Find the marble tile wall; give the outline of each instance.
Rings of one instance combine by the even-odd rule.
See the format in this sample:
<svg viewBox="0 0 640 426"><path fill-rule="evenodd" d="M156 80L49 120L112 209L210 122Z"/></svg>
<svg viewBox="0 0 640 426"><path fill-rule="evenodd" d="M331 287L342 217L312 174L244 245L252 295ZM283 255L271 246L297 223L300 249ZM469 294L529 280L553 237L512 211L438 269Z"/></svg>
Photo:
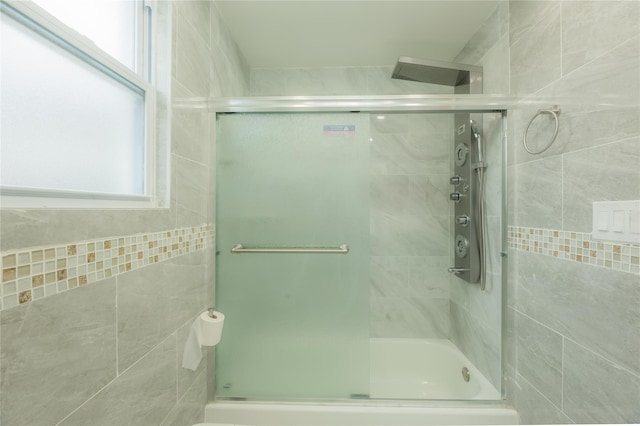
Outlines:
<svg viewBox="0 0 640 426"><path fill-rule="evenodd" d="M640 199L639 139L640 127L639 3L623 1L505 1L455 60L483 65L485 93L509 93L526 101L540 96L555 98L562 109L560 130L553 146L542 155L530 155L522 148L521 137L528 120L538 107L524 107L510 111L508 157L510 233L507 324L505 340L507 396L518 410L523 424L590 422L637 422L640 417L638 379L640 338L628 331L640 327L637 306L639 282L636 245L590 241L591 201ZM472 349L473 333L465 333L464 323L473 324L460 301L468 296L452 285L452 313L460 313L460 320L452 319L452 337L458 333L470 341L458 345ZM529 134L529 141L545 140L551 136L548 120L533 124ZM495 24L503 17L507 24Z"/></svg>
<svg viewBox="0 0 640 426"><path fill-rule="evenodd" d="M371 142L370 197L370 259L371 337L449 338L449 277L447 272L450 250L449 224L451 207L448 199L450 156L453 134L453 117L448 114L391 114L381 115L371 114L370 121Z"/></svg>
<svg viewBox="0 0 640 426"><path fill-rule="evenodd" d="M250 91L252 96L280 96L292 95L300 96L309 95L325 96L334 95L380 95L403 94L453 94L452 87L394 79L390 79L395 63L388 66L370 67L338 67L316 68L251 68Z"/></svg>
<svg viewBox="0 0 640 426"><path fill-rule="evenodd" d="M46 275L43 296L19 306L4 305L0 315L0 423L9 425L88 424L120 425L125 424L193 424L203 421L203 407L207 397L207 363L203 362L196 372L180 369L182 350L190 324L198 313L213 303L214 245L210 244L199 250L127 270L126 263L122 274L102 277L67 291L47 292ZM0 210L0 247L3 257L35 247L65 247L73 242L82 243L110 240L115 236L147 235L215 223L214 184L214 125L207 114L176 109L162 109L158 129L168 142L159 141L158 149L170 142L160 181L161 190L169 194L167 208L148 210ZM214 3L207 1L159 2L167 11L159 21L171 29L161 32L159 62L166 64L157 72L166 74L167 89L159 94L159 99L169 105L172 99L215 96L242 96L248 92L248 66L227 31Z"/></svg>
<svg viewBox="0 0 640 426"><path fill-rule="evenodd" d="M640 2L634 1L513 1L509 2L509 41L511 93L526 101L538 97L553 98L562 109L558 138L547 152L535 156L525 152L521 143L523 129L537 107L514 110L509 122L509 219L515 243L509 250L508 324L507 345L507 395L518 411L522 424L563 423L640 423L640 310L640 278L638 274L637 245L590 241L592 201L640 199L640 23ZM550 137L549 121L541 120L531 128L527 141L542 144Z"/></svg>
<svg viewBox="0 0 640 426"><path fill-rule="evenodd" d="M636 275L640 275L640 245L635 244L596 240L592 240L590 233L551 230L531 228L509 227L508 236L509 247L511 248L591 265L595 265L606 268L630 273Z"/></svg>
<svg viewBox="0 0 640 426"><path fill-rule="evenodd" d="M15 251L1 252L0 267L2 273L0 292L0 310L4 310L70 290L108 278L120 275L197 251L207 250L212 233L208 225L171 230L161 232L66 243L55 246L28 247Z"/></svg>
<svg viewBox="0 0 640 426"><path fill-rule="evenodd" d="M502 353L502 258L499 254L502 250L502 229L504 225L501 211L503 186L502 181L502 169L504 161L502 152L503 126L501 114L484 114L482 118L482 136L487 164L485 189L486 193L487 232L487 282L484 292L476 285L471 285L455 277L451 278L451 329L450 338L499 391L502 387L502 373L501 369ZM508 2L503 0L453 61L483 66L483 94L508 94L509 88Z"/></svg>
<svg viewBox="0 0 640 426"><path fill-rule="evenodd" d="M182 399L192 388L196 374L178 367L187 331L194 318L205 309L207 286L203 264L204 249L154 263L2 311L1 316L2 351L0 365L2 377L1 398L3 421L7 424L55 424L78 416L75 409L81 405L84 419L72 423L89 424L88 418L101 419L102 424L129 424L130 418L145 424L159 424L169 413L176 401ZM173 351L165 353L163 364L158 366L152 355L159 345L170 345ZM139 374L146 380L157 380L148 393L145 381L138 381ZM110 423L118 414L121 423ZM206 371L203 363L196 373ZM94 407L96 399L104 401Z"/></svg>
<svg viewBox="0 0 640 426"><path fill-rule="evenodd" d="M502 244L503 221L501 208L503 187L501 174L503 165L502 150L502 120L500 114L484 114L482 136L484 144L487 166L485 178L487 243L486 248L487 262L486 285L485 290L480 290L479 285L470 284L454 276L450 280L451 298L450 316L451 328L450 338L499 391L502 385L501 363L502 309L502 258L500 253L503 249Z"/></svg>

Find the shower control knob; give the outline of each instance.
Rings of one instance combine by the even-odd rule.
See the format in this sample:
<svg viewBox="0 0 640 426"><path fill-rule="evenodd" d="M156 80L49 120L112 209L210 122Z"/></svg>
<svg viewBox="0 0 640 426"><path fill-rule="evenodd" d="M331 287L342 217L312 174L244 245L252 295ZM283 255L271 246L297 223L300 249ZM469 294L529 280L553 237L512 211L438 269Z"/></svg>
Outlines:
<svg viewBox="0 0 640 426"><path fill-rule="evenodd" d="M454 176L450 178L450 184L454 186L456 186L460 185L461 181L462 180L460 176Z"/></svg>
<svg viewBox="0 0 640 426"><path fill-rule="evenodd" d="M468 226L470 220L468 216L466 215L460 215L456 217L456 223L463 226Z"/></svg>
<svg viewBox="0 0 640 426"><path fill-rule="evenodd" d="M467 145L463 143L459 143L455 148L454 157L455 164L459 167L463 166L466 162L469 151L469 149Z"/></svg>
<svg viewBox="0 0 640 426"><path fill-rule="evenodd" d="M454 192L450 194L450 200L457 202L459 202L460 201L462 197L461 193L457 192Z"/></svg>
<svg viewBox="0 0 640 426"><path fill-rule="evenodd" d="M455 242L455 248L454 246L455 253L458 258L463 258L467 256L468 251L469 247L469 243L468 239L461 235L457 235Z"/></svg>

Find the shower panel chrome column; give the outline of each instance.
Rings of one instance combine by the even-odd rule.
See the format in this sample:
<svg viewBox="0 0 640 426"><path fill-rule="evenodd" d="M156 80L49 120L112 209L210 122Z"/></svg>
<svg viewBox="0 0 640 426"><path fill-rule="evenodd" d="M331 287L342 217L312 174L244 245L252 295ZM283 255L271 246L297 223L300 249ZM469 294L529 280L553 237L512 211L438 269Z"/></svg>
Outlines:
<svg viewBox="0 0 640 426"><path fill-rule="evenodd" d="M449 197L454 204L454 253L455 265L448 270L469 283L478 283L483 291L485 287L485 270L486 264L485 245L484 177L486 166L482 143L482 114L459 113L455 115L454 136L454 175L449 179L453 189ZM469 71L455 88L455 94L477 94L482 93L482 70Z"/></svg>
<svg viewBox="0 0 640 426"><path fill-rule="evenodd" d="M483 190L484 170L486 166L482 153L481 137L478 126L479 117L471 118L469 113L456 114L455 121L454 156L454 175L449 179L453 189L450 195L450 199L454 203L454 250L455 266L448 270L464 280L473 283L479 282L484 289L484 232L483 219L484 215Z"/></svg>
<svg viewBox="0 0 640 426"><path fill-rule="evenodd" d="M481 130L482 126L482 114L458 113L455 115L454 156L454 175L450 180L453 190L450 195L451 201L455 203L454 235L454 251L455 265L448 271L471 283L480 283L480 287L484 290L485 280L485 263L484 236L485 232L484 203L484 173L486 166L483 155ZM392 78L450 86L454 87L455 94L482 94L482 68L470 65L404 57L399 57L393 72Z"/></svg>

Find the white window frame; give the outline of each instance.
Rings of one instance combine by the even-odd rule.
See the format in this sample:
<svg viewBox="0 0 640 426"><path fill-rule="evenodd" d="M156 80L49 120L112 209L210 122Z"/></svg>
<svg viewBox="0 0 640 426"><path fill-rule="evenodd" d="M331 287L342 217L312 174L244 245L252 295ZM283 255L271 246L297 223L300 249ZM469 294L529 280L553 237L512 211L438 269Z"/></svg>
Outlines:
<svg viewBox="0 0 640 426"><path fill-rule="evenodd" d="M145 195L112 194L96 192L73 191L0 186L0 208L148 208L161 207L162 201L156 191L156 85L154 69L155 63L154 47L156 31L154 22L155 0L135 0L141 4L136 10L136 47L135 70L132 70L95 45L92 41L66 25L33 2L24 0L0 0L1 13L13 19L93 67L99 72L142 94L144 98L145 108L144 138L145 152Z"/></svg>

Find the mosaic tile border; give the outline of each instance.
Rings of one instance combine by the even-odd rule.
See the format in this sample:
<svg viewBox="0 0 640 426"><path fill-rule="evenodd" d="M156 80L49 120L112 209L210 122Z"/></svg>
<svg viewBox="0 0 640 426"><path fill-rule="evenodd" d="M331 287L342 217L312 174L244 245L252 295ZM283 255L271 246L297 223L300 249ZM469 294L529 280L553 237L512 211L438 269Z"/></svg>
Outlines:
<svg viewBox="0 0 640 426"><path fill-rule="evenodd" d="M575 232L523 227L508 227L508 242L509 248L540 254L629 273L640 276L640 245L598 240L592 240L590 233Z"/></svg>
<svg viewBox="0 0 640 426"><path fill-rule="evenodd" d="M149 265L161 262L207 248L214 233L209 225L196 226L151 233L142 233L128 236L110 237L63 244L23 248L2 253L0 267L2 274L0 289L0 311L21 305L108 278L136 270Z"/></svg>

